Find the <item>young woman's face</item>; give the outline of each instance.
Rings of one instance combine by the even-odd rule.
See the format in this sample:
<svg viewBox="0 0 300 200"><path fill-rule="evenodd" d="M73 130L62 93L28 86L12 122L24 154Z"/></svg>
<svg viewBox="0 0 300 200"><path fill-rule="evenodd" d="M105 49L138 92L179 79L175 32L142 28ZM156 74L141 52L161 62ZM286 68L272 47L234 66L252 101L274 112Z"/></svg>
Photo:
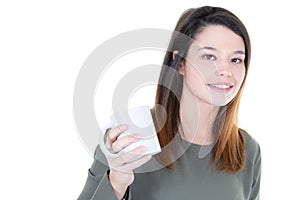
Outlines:
<svg viewBox="0 0 300 200"><path fill-rule="evenodd" d="M239 90L245 76L245 66L244 62L245 56L245 46L242 38L226 27L218 25L210 25L195 36L195 42L191 46L188 52L185 63L179 67L179 73L183 74L185 87L192 93L192 95L204 102L217 106L223 106L230 102L235 96Z"/></svg>

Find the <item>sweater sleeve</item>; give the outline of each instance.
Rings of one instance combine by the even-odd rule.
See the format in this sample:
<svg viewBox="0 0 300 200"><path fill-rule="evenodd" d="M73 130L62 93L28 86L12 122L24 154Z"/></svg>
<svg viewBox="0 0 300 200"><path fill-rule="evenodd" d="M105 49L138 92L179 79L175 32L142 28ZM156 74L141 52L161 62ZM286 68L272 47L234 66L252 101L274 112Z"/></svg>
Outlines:
<svg viewBox="0 0 300 200"><path fill-rule="evenodd" d="M117 200L107 174L109 170L107 163L103 163L104 159L99 159L100 154L102 154L102 153L99 146L98 145L95 151L94 160L94 161L91 167L88 171L88 176L84 187L79 197L78 196L78 200L96 200L100 199L111 200Z"/></svg>
<svg viewBox="0 0 300 200"><path fill-rule="evenodd" d="M259 144L257 144L257 149L256 154L254 158L254 173L252 185L250 196L250 200L259 200L260 198L260 189L261 171L261 152Z"/></svg>

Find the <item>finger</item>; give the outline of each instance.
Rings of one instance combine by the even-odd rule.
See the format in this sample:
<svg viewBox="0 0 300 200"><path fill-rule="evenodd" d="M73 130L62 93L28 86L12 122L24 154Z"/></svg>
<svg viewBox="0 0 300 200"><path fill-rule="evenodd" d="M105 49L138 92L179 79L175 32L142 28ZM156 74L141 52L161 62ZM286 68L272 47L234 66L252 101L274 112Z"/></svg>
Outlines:
<svg viewBox="0 0 300 200"><path fill-rule="evenodd" d="M145 155L140 158L137 159L131 162L126 164L119 168L120 171L125 172L131 172L135 169L143 165L148 162L151 158L152 157L149 153L148 155Z"/></svg>
<svg viewBox="0 0 300 200"><path fill-rule="evenodd" d="M116 141L118 136L123 132L126 130L127 130L127 126L125 125L117 125L117 126L113 128L110 130L109 131L107 135L107 139L110 144L111 144L115 141Z"/></svg>
<svg viewBox="0 0 300 200"><path fill-rule="evenodd" d="M145 147L144 146L140 146L128 152L122 154L118 157L111 161L111 164L114 166L123 166L123 165L128 163L135 159L135 158L139 157L144 153L145 149Z"/></svg>
<svg viewBox="0 0 300 200"><path fill-rule="evenodd" d="M118 152L120 151L131 144L135 142L139 141L139 137L136 135L128 135L121 138L118 138L111 146L111 150L114 152Z"/></svg>

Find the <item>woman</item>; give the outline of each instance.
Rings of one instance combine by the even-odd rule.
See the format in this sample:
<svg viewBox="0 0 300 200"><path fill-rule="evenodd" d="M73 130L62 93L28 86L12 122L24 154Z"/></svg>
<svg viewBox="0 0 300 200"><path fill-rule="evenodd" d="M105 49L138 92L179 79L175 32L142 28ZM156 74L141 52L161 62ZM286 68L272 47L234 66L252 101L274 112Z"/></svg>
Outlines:
<svg viewBox="0 0 300 200"><path fill-rule="evenodd" d="M168 51L165 56L162 70L160 76L158 85L156 96L156 105L161 105L166 111L166 115L158 109L153 108L152 112L162 150L157 156L141 155L145 150L143 146L138 147L115 158L107 157L107 165L98 161L104 156L98 147L95 152L95 160L89 171L88 179L79 199L163 199L220 199L224 200L247 199L259 199L261 164L260 149L258 143L243 130L237 127L237 114L242 91L244 86L248 70L251 52L249 36L246 29L240 20L229 11L222 8L206 6L185 11L178 22L170 42ZM119 125L106 132L108 148L112 153L116 153L140 139L138 137L128 136L117 138L126 129L126 125ZM141 170L151 163L160 163L162 167L156 170ZM167 72L171 69L176 71L178 75L172 76ZM141 171L146 173L134 173L132 170Z"/></svg>

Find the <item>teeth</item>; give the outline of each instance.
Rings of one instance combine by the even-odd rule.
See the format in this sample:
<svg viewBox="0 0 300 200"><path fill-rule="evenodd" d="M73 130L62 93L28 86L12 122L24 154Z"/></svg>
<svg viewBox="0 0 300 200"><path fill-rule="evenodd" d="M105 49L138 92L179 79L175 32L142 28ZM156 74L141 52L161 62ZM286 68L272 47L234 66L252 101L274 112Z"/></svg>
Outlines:
<svg viewBox="0 0 300 200"><path fill-rule="evenodd" d="M219 85L215 84L217 85L211 84L208 85L222 89L227 89L231 87L233 86L223 85L224 84Z"/></svg>
<svg viewBox="0 0 300 200"><path fill-rule="evenodd" d="M218 88L225 89L230 88L230 86L224 85L213 85Z"/></svg>

